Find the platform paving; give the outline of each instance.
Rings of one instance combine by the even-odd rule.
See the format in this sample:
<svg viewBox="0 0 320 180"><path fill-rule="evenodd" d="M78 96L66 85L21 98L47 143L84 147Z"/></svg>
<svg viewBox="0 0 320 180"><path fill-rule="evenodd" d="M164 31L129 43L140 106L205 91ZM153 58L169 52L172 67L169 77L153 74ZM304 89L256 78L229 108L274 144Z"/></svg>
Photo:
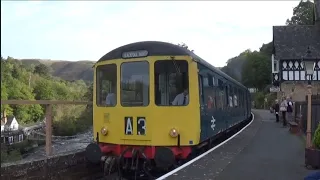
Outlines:
<svg viewBox="0 0 320 180"><path fill-rule="evenodd" d="M312 171L308 170L304 167L304 139L300 136L294 135L289 133L288 128L283 128L282 124L276 123L273 115L269 111L261 110L254 110L255 118L251 125L232 140L185 168L167 178L169 180L173 179L206 180L280 180L303 180L304 177Z"/></svg>

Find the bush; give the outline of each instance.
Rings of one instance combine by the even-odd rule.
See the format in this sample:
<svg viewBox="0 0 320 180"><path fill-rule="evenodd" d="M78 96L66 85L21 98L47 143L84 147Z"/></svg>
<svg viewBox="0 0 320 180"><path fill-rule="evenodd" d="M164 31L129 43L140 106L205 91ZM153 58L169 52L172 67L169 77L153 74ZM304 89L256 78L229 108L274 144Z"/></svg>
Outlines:
<svg viewBox="0 0 320 180"><path fill-rule="evenodd" d="M255 108L260 109L262 109L264 105L264 102L265 96L263 92L256 92L253 97L254 102L255 104Z"/></svg>
<svg viewBox="0 0 320 180"><path fill-rule="evenodd" d="M10 162L21 160L22 158L21 154L19 150L13 150L8 152L6 151L1 151L1 163Z"/></svg>
<svg viewBox="0 0 320 180"><path fill-rule="evenodd" d="M314 135L313 142L313 143L317 149L320 149L320 123L319 123Z"/></svg>
<svg viewBox="0 0 320 180"><path fill-rule="evenodd" d="M89 107L83 106L66 106L60 105L55 109L56 113L56 116L54 117L53 126L53 134L57 136L71 136L82 132L88 130L88 128L92 126L92 107L88 106Z"/></svg>
<svg viewBox="0 0 320 180"><path fill-rule="evenodd" d="M53 133L54 135L63 136L71 136L76 134L77 132L77 127L76 129L77 124L76 119L73 117L68 117L70 118L58 121L54 121L53 126Z"/></svg>
<svg viewBox="0 0 320 180"><path fill-rule="evenodd" d="M53 134L57 136L68 136L77 135L75 134L81 133L87 130L88 130L88 128L92 126L92 110L85 110L81 116L80 117L76 117L72 116L66 117L62 120L53 122Z"/></svg>

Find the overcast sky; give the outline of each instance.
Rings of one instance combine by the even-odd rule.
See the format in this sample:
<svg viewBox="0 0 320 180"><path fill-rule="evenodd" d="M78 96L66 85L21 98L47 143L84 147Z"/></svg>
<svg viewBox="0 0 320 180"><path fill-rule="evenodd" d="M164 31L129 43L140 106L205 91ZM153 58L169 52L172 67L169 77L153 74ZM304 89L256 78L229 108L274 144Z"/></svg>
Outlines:
<svg viewBox="0 0 320 180"><path fill-rule="evenodd" d="M48 1L44 2L38 1L19 1L15 2L1 1L1 53L3 57L10 56L16 58L37 58L57 60L91 60L95 61L113 49L126 44L139 41L152 40L176 43L185 42L198 55L215 66L224 66L227 60L247 49L258 50L262 44L272 41L272 25L285 25L286 19L292 16L292 10L300 1L192 1L188 2L178 1L172 2L164 1L154 2L150 1L130 2L121 1L117 2L99 1L94 2L84 1Z"/></svg>

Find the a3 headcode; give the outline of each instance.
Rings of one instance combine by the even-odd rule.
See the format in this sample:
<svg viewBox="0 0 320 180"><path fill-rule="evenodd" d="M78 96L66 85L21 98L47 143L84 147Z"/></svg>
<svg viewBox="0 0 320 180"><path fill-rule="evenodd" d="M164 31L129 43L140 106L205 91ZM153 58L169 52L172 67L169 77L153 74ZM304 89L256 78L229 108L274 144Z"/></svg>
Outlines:
<svg viewBox="0 0 320 180"><path fill-rule="evenodd" d="M137 135L146 135L146 118L144 117L136 117L136 125L135 127L137 127ZM124 120L125 121L124 124L125 125L124 129L125 135L133 135L134 130L134 125L133 127L134 121L134 117L125 117Z"/></svg>

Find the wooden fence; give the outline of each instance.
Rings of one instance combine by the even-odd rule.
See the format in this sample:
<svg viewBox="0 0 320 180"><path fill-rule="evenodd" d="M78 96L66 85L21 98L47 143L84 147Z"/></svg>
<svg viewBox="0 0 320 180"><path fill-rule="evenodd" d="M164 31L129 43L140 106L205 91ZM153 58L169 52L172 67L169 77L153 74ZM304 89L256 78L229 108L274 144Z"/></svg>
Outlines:
<svg viewBox="0 0 320 180"><path fill-rule="evenodd" d="M295 107L294 116L296 121L298 121L303 132L304 133L306 133L307 125L307 101L302 101L304 102L297 102L295 103ZM312 102L312 109L311 111L312 113L311 127L312 137L320 121L320 100L317 100L313 99Z"/></svg>

